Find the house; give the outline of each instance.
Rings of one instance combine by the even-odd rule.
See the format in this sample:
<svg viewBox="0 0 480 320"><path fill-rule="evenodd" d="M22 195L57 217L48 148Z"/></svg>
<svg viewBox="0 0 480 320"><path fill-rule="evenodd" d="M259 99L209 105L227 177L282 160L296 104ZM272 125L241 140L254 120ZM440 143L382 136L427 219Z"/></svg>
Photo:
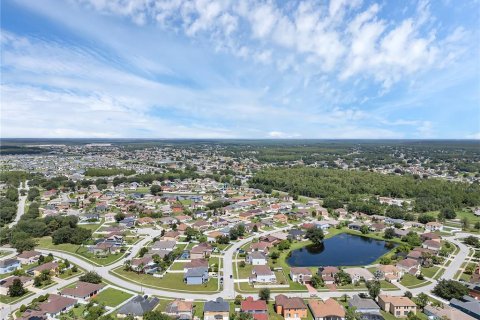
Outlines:
<svg viewBox="0 0 480 320"><path fill-rule="evenodd" d="M247 261L249 264L256 265L266 265L267 263L267 257L264 252L255 251L253 252L252 252L247 255Z"/></svg>
<svg viewBox="0 0 480 320"><path fill-rule="evenodd" d="M354 295L348 302L348 303L350 307L354 307L357 312L361 313L364 318L375 319L381 316L380 309L380 308L377 304L373 299L366 298L362 298L358 295Z"/></svg>
<svg viewBox="0 0 480 320"><path fill-rule="evenodd" d="M247 297L244 301L241 302L241 309L240 307L241 312L247 313L251 314L254 318L256 320L264 320L268 319L268 314L267 305L265 301L263 300L255 300L251 297Z"/></svg>
<svg viewBox="0 0 480 320"><path fill-rule="evenodd" d="M72 309L77 302L77 300L72 298L66 297L61 296L56 294L50 294L47 300L38 305L41 314L45 315L49 318L56 318L60 313L70 311L68 310Z"/></svg>
<svg viewBox="0 0 480 320"><path fill-rule="evenodd" d="M475 320L475 318L459 310L449 306L443 305L442 307L430 305L424 306L424 312L427 316L429 320L441 320L445 319L466 320Z"/></svg>
<svg viewBox="0 0 480 320"><path fill-rule="evenodd" d="M305 231L298 229L290 229L288 233L288 238L294 240L302 240L304 237L306 233Z"/></svg>
<svg viewBox="0 0 480 320"><path fill-rule="evenodd" d="M33 250L31 251L24 251L20 254L17 255L17 259L19 260L22 265L26 265L30 264L37 263L41 255L42 254L38 252Z"/></svg>
<svg viewBox="0 0 480 320"><path fill-rule="evenodd" d="M479 301L472 297L468 296L464 296L463 298L459 299L454 299L450 300L450 306L459 310L476 319L480 319L480 305Z"/></svg>
<svg viewBox="0 0 480 320"><path fill-rule="evenodd" d="M105 223L112 223L116 222L115 215L117 214L113 212L109 212L104 215Z"/></svg>
<svg viewBox="0 0 480 320"><path fill-rule="evenodd" d="M250 252L257 251L265 253L268 253L270 247L272 247L272 244L267 242L259 241L261 242L252 243L248 251Z"/></svg>
<svg viewBox="0 0 480 320"><path fill-rule="evenodd" d="M193 302L179 299L177 299L167 304L164 313L176 319L185 320L193 319Z"/></svg>
<svg viewBox="0 0 480 320"><path fill-rule="evenodd" d="M343 270L350 275L352 280L354 283L362 280L362 279L366 281L370 281L374 279L374 275L368 270L364 268L357 267L353 267L351 268L347 268Z"/></svg>
<svg viewBox="0 0 480 320"><path fill-rule="evenodd" d="M29 273L33 273L34 276L38 276L39 275L45 270L49 270L50 274L53 275L58 275L59 271L59 266L57 262L53 261L38 266L34 268L29 270Z"/></svg>
<svg viewBox="0 0 480 320"><path fill-rule="evenodd" d="M60 291L60 295L86 301L90 298L94 297L96 295L103 289L105 285L101 283L96 284L80 281L76 283L75 287L67 287Z"/></svg>
<svg viewBox="0 0 480 320"><path fill-rule="evenodd" d="M443 229L443 225L441 223L437 222L429 222L425 225L425 229L430 232L438 231L442 231Z"/></svg>
<svg viewBox="0 0 480 320"><path fill-rule="evenodd" d="M221 232L217 231L213 231L207 234L207 241L210 242L216 242L217 238L222 236L225 235Z"/></svg>
<svg viewBox="0 0 480 320"><path fill-rule="evenodd" d="M93 253L94 255L103 256L107 256L107 255L116 253L120 251L120 247L114 244L115 243L104 242L100 242L95 245L89 247L89 251Z"/></svg>
<svg viewBox="0 0 480 320"><path fill-rule="evenodd" d="M20 260L14 259L3 259L5 260L0 260L0 274L4 274L9 273L14 271L21 266Z"/></svg>
<svg viewBox="0 0 480 320"><path fill-rule="evenodd" d="M223 298L220 297L215 300L207 301L204 306L204 312L203 314L204 320L229 320L230 308L230 306L228 302L223 299Z"/></svg>
<svg viewBox="0 0 480 320"><path fill-rule="evenodd" d="M348 223L348 228L352 230L360 231L360 230L363 225L362 223L354 222L349 224Z"/></svg>
<svg viewBox="0 0 480 320"><path fill-rule="evenodd" d="M176 245L176 241L174 240L159 240L161 241L157 241L152 245L151 250L155 252L156 251L166 251L170 252L173 251Z"/></svg>
<svg viewBox="0 0 480 320"><path fill-rule="evenodd" d="M141 319L146 312L151 311L156 307L159 302L159 299L155 297L148 297L147 295L143 296L138 295L118 309L117 316L123 318L127 316L132 316L137 319Z"/></svg>
<svg viewBox="0 0 480 320"><path fill-rule="evenodd" d="M398 318L406 318L409 312L416 313L416 305L413 301L406 297L393 296L385 295L378 295L378 303L381 309L392 314Z"/></svg>
<svg viewBox="0 0 480 320"><path fill-rule="evenodd" d="M292 297L290 298L282 294L280 294L275 297L275 305L274 305L276 313L281 315L287 320L298 319L303 318L307 318L308 314L307 307L302 299L297 297Z"/></svg>
<svg viewBox="0 0 480 320"><path fill-rule="evenodd" d="M192 224L193 229L199 231L203 231L207 230L210 226L210 222L209 224L208 222L203 220L199 220Z"/></svg>
<svg viewBox="0 0 480 320"><path fill-rule="evenodd" d="M416 260L407 258L407 259L400 260L400 261L396 263L396 267L403 277L404 274L418 275L420 272L420 263Z"/></svg>
<svg viewBox="0 0 480 320"><path fill-rule="evenodd" d="M203 259L191 259L190 262L185 263L184 266L184 272L187 272L188 268L189 269L201 267L208 268L209 265L207 260Z"/></svg>
<svg viewBox="0 0 480 320"><path fill-rule="evenodd" d="M33 279L32 277L24 276L11 276L0 280L0 295L7 295L10 287L15 279L20 279L20 280L25 288L26 287L33 285Z"/></svg>
<svg viewBox="0 0 480 320"><path fill-rule="evenodd" d="M305 267L292 267L290 270L290 277L294 282L298 282L302 284L304 284L310 281L313 275L310 269Z"/></svg>
<svg viewBox="0 0 480 320"><path fill-rule="evenodd" d="M335 275L340 271L337 267L327 266L325 267L320 267L318 271L318 273L322 278L325 284L334 284L335 280Z"/></svg>
<svg viewBox="0 0 480 320"><path fill-rule="evenodd" d="M203 267L193 267L195 268L190 268L185 272L184 277L184 282L188 285L199 285L204 283L208 281L209 280L208 269L209 268Z"/></svg>
<svg viewBox="0 0 480 320"><path fill-rule="evenodd" d="M268 266L264 265L255 265L252 270L252 274L249 279L250 284L251 283L275 283L276 281L276 277L274 273Z"/></svg>
<svg viewBox="0 0 480 320"><path fill-rule="evenodd" d="M273 216L274 221L279 222L284 224L288 223L288 216L284 214L277 214Z"/></svg>
<svg viewBox="0 0 480 320"><path fill-rule="evenodd" d="M374 223L369 226L369 230L373 232L382 232L386 229L386 225L383 223Z"/></svg>
<svg viewBox="0 0 480 320"><path fill-rule="evenodd" d="M177 231L170 231L166 232L162 238L164 239L162 240L178 240L180 233Z"/></svg>
<svg viewBox="0 0 480 320"><path fill-rule="evenodd" d="M379 279L380 280L385 280L389 282L396 282L400 280L402 275L402 274L395 266L391 265L379 265L377 269L377 271L379 271L381 275Z"/></svg>
<svg viewBox="0 0 480 320"><path fill-rule="evenodd" d="M144 269L149 269L155 265L152 255L145 255L144 257L132 259L130 265L132 269L133 270L139 272L143 272L146 270Z"/></svg>
<svg viewBox="0 0 480 320"><path fill-rule="evenodd" d="M335 300L331 298L324 301L320 300L308 300L308 306L313 316L313 320L345 320L345 316L346 314L344 308Z"/></svg>
<svg viewBox="0 0 480 320"><path fill-rule="evenodd" d="M435 233L429 232L419 235L422 241L429 240L436 240L434 241L440 242L441 240L441 236Z"/></svg>
<svg viewBox="0 0 480 320"><path fill-rule="evenodd" d="M422 247L428 249L432 250L436 252L438 252L441 248L441 243L438 242L434 240L427 240L422 243Z"/></svg>
<svg viewBox="0 0 480 320"><path fill-rule="evenodd" d="M193 259L198 259L205 258L209 257L213 250L213 248L210 244L206 243L201 243L191 249L190 252L190 258Z"/></svg>

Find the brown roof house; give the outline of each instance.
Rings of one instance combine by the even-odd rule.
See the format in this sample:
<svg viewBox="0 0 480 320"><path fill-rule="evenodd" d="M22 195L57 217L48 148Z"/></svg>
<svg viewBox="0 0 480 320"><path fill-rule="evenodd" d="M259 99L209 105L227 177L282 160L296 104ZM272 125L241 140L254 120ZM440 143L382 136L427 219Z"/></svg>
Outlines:
<svg viewBox="0 0 480 320"><path fill-rule="evenodd" d="M207 258L212 253L213 249L213 248L210 244L206 243L202 243L194 247L190 250L190 259L198 259Z"/></svg>
<svg viewBox="0 0 480 320"><path fill-rule="evenodd" d="M167 304L167 305L165 309L165 313L170 316L174 318L184 320L188 320L193 318L193 302L179 299L177 299Z"/></svg>
<svg viewBox="0 0 480 320"><path fill-rule="evenodd" d="M308 306L312 313L314 320L345 320L345 316L346 314L344 308L335 300L331 298L324 301L318 300L308 300Z"/></svg>
<svg viewBox="0 0 480 320"><path fill-rule="evenodd" d="M378 295L378 303L381 309L392 314L397 318L403 318L407 317L408 313L411 312L416 313L416 305L413 301L406 297L393 296L385 295Z"/></svg>
<svg viewBox="0 0 480 320"><path fill-rule="evenodd" d="M282 294L275 296L275 312L283 316L287 320L291 320L303 318L307 318L308 312L307 307L302 299L297 297L292 297L290 298Z"/></svg>
<svg viewBox="0 0 480 320"><path fill-rule="evenodd" d="M40 312L45 315L49 318L56 318L60 313L70 311L68 310L72 309L77 302L77 300L72 298L66 297L61 296L56 294L50 294L47 301L43 302L39 305Z"/></svg>
<svg viewBox="0 0 480 320"><path fill-rule="evenodd" d="M30 270L32 273L33 271L33 275L36 276L40 275L44 270L49 270L51 275L58 275L59 270L59 266L57 262L53 261L38 266Z"/></svg>
<svg viewBox="0 0 480 320"><path fill-rule="evenodd" d="M408 258L400 261L396 263L396 268L398 269L402 276L405 274L418 275L420 272L420 264L418 260Z"/></svg>
<svg viewBox="0 0 480 320"><path fill-rule="evenodd" d="M86 282L78 281L75 287L65 288L59 293L63 296L74 298L78 299L85 302L91 298L96 296L105 286L104 284L95 284Z"/></svg>
<svg viewBox="0 0 480 320"><path fill-rule="evenodd" d="M32 277L24 276L11 276L0 280L0 295L7 295L10 287L15 279L20 279L24 287L29 287L27 286L33 285L33 279Z"/></svg>
<svg viewBox="0 0 480 320"><path fill-rule="evenodd" d="M38 262L38 260L41 254L40 252L35 251L31 250L33 251L24 251L16 257L19 260L22 265L31 264Z"/></svg>
<svg viewBox="0 0 480 320"><path fill-rule="evenodd" d="M379 279L381 280L385 280L389 282L396 282L400 280L402 275L396 267L392 265L379 265L377 269L377 272L378 270L380 275Z"/></svg>

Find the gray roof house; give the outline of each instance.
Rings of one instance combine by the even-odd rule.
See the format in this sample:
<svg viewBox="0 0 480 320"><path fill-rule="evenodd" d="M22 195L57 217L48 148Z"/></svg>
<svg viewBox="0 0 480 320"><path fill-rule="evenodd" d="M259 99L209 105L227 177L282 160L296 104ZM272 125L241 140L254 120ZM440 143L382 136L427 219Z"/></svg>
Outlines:
<svg viewBox="0 0 480 320"><path fill-rule="evenodd" d="M223 299L223 298L220 297L215 300L207 301L204 306L204 312L230 312L230 307L228 302Z"/></svg>
<svg viewBox="0 0 480 320"><path fill-rule="evenodd" d="M348 302L350 307L355 307L357 312L361 313L361 320L382 320L384 319L380 312L380 308L377 304L373 299L366 298L362 298L358 295L354 295Z"/></svg>
<svg viewBox="0 0 480 320"><path fill-rule="evenodd" d="M140 295L135 297L120 308L117 313L121 315L143 316L143 314L154 309L159 302L159 299L155 297L141 296Z"/></svg>
<svg viewBox="0 0 480 320"><path fill-rule="evenodd" d="M162 241L158 241L153 244L151 250L162 250L171 251L175 248L176 242L177 241L169 240L160 240Z"/></svg>
<svg viewBox="0 0 480 320"><path fill-rule="evenodd" d="M187 285L197 285L202 284L208 281L209 280L208 269L207 267L196 267L189 269L185 272L184 276L184 280Z"/></svg>
<svg viewBox="0 0 480 320"><path fill-rule="evenodd" d="M450 300L450 306L451 306L475 318L476 319L480 319L480 305L479 301L469 296L465 296L461 299L454 299Z"/></svg>

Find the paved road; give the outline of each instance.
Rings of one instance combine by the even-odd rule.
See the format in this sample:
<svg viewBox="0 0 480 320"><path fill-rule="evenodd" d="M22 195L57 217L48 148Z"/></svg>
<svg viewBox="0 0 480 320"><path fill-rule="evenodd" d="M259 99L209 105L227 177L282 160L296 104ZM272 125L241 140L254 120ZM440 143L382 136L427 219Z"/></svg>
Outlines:
<svg viewBox="0 0 480 320"><path fill-rule="evenodd" d="M21 218L21 217L25 212L25 205L27 197L27 195L23 196L19 196L19 198L17 209L17 213L14 220L7 226L10 228L11 228L16 225ZM18 188L19 195L20 195L20 190L24 189L28 191L29 190L28 181L25 181L25 186L24 188L20 187L22 186L22 183L20 183L20 185Z"/></svg>
<svg viewBox="0 0 480 320"><path fill-rule="evenodd" d="M103 267L94 266L88 262L68 253L62 253L55 251L41 249L37 250L46 254L51 253L56 256L71 261L86 270L91 270L95 271L107 280L118 286L134 291L142 292L149 295L156 295L166 297L187 299L188 300L199 300L214 299L218 297L222 297L228 299L233 299L237 293L235 289L233 275L233 258L236 252L239 248L255 238L288 229L290 227L259 233L238 241L225 251L223 258L223 272L224 282L222 290L217 293L205 293L175 292L166 290L149 288L129 281L124 280L108 272L115 268L123 265L125 260L134 258L141 248L146 246L155 237L160 235L160 231L155 229L140 229L138 232L146 235L146 237L136 244L131 247L130 254L111 265ZM452 279L455 274L459 269L469 252L468 247L458 240L468 235L460 233L446 239L456 244L460 249L455 258L446 269L443 278ZM360 291L336 291L334 292L319 292L315 295L321 298L340 297L346 295L352 296ZM429 293L436 284L436 279L433 283L416 289L407 289L415 295L422 292ZM1 310L2 320L7 310L15 310L22 304L29 303L37 294L5 309ZM287 296L296 296L306 298L310 297L310 292L289 292ZM406 290L404 287L396 291L388 291L388 294L395 295L403 295ZM59 289L55 286L47 289L44 293L51 293ZM23 215L25 200L24 200L19 213L17 216ZM70 283L76 281L76 278L72 278ZM246 294L256 297L256 294ZM272 294L273 297L277 294Z"/></svg>

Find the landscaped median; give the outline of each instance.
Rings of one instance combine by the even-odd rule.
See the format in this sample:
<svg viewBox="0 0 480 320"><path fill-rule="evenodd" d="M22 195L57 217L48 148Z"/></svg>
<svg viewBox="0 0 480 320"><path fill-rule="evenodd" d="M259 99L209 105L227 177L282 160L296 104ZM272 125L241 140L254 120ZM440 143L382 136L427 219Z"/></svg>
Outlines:
<svg viewBox="0 0 480 320"><path fill-rule="evenodd" d="M183 279L183 273L165 273L164 277L162 278L146 274L137 273L133 271L125 271L123 265L110 271L109 272L122 279L136 284L155 289L180 292L193 292L216 293L220 291L219 289L218 278L210 278L207 283L200 285L187 285Z"/></svg>

